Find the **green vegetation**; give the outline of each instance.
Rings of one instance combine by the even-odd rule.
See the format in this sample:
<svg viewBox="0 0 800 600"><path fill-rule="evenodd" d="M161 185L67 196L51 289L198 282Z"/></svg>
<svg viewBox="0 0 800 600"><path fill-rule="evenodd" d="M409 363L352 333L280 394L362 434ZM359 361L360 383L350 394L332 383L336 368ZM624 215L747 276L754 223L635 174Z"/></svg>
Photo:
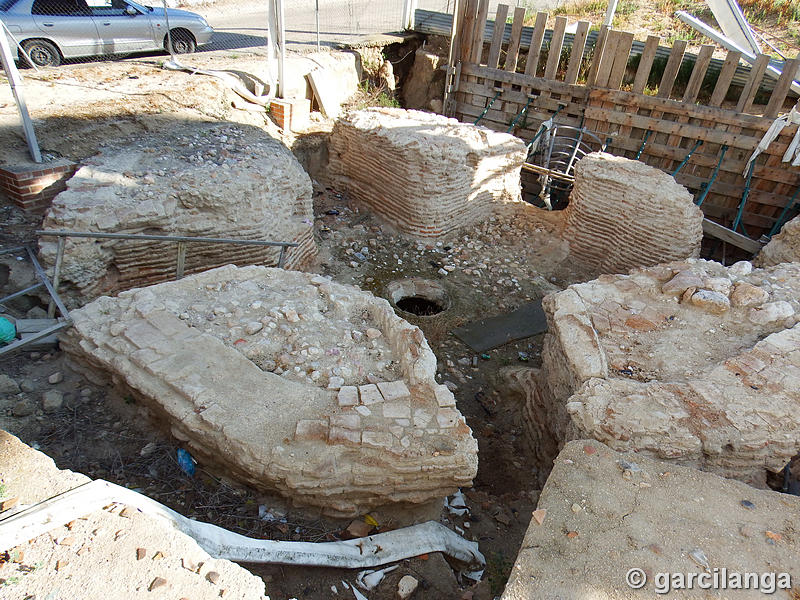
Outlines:
<svg viewBox="0 0 800 600"><path fill-rule="evenodd" d="M485 569L491 592L493 596L499 596L503 591L510 575L513 566L513 562L507 559L502 552L494 552L487 557L486 565Z"/></svg>

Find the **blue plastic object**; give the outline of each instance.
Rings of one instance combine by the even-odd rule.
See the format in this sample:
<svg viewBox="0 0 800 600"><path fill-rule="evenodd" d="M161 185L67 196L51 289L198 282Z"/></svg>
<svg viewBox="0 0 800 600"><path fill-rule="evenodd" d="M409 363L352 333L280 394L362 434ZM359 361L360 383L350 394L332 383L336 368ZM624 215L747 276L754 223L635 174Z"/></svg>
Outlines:
<svg viewBox="0 0 800 600"><path fill-rule="evenodd" d="M179 466L184 473L191 477L195 474L195 462L190 453L183 449L177 449L177 461Z"/></svg>
<svg viewBox="0 0 800 600"><path fill-rule="evenodd" d="M5 344L12 342L16 337L16 330L14 324L7 319L0 317L0 343Z"/></svg>

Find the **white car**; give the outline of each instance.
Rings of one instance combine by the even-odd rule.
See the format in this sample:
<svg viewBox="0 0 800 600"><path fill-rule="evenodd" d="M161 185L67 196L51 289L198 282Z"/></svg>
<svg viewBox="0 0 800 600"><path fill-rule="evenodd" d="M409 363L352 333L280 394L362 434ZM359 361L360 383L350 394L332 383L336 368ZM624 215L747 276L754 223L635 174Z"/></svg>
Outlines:
<svg viewBox="0 0 800 600"><path fill-rule="evenodd" d="M0 0L0 19L8 29L9 41L14 48L19 43L36 66L58 66L64 59L91 56L161 50L168 49L167 23L174 53L191 53L200 45L208 43L214 31L201 15L178 9L167 9L166 19L164 9L145 6L130 0Z"/></svg>

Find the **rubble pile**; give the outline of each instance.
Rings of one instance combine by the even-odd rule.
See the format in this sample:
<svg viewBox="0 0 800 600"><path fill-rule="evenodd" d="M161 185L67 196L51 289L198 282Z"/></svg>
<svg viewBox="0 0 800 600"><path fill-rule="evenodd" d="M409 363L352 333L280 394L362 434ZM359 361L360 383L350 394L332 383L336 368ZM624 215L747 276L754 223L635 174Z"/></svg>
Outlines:
<svg viewBox="0 0 800 600"><path fill-rule="evenodd" d="M348 113L336 122L330 140L330 177L353 197L402 233L415 238L439 238L459 229L482 221L491 214L496 204L520 200L520 170L526 154L523 142L514 136L463 123L436 114L393 108L371 108Z"/></svg>
<svg viewBox="0 0 800 600"><path fill-rule="evenodd" d="M625 273L632 268L698 256L702 237L702 212L693 202L693 196L669 175L642 162L595 151L576 163L574 187L565 214L564 239L569 242L571 256L579 261L596 276L603 273Z"/></svg>
<svg viewBox="0 0 800 600"><path fill-rule="evenodd" d="M770 241L761 250L754 261L757 266L766 267L776 265L785 262L800 262L800 217L796 217L784 224L779 233L772 237Z"/></svg>
<svg viewBox="0 0 800 600"><path fill-rule="evenodd" d="M68 183L68 189L57 196L45 220L43 229L97 232L187 236L296 242L300 246L286 250L286 267L301 268L317 254L313 236L312 181L286 147L259 129L227 124L194 124L108 147L86 162ZM67 295L88 298L175 278L177 246L173 243L68 238L61 273L61 285ZM188 243L185 270L187 274L230 263L275 265L281 248L243 245ZM39 243L43 260L51 266L55 261L56 238L46 237Z"/></svg>
<svg viewBox="0 0 800 600"><path fill-rule="evenodd" d="M800 351L800 300L800 263L754 270L749 262L740 262L728 268L714 262L692 259L632 271L630 275L606 275L546 297L543 304L548 317L549 331L545 339L541 372L530 378L519 378L528 393L525 414L530 442L543 460L551 460L562 441L578 438L594 438L618 450L633 450L763 486L767 469L778 473L800 449Z"/></svg>
<svg viewBox="0 0 800 600"><path fill-rule="evenodd" d="M435 382L436 360L421 331L395 315L388 303L354 287L337 284L322 276L256 266L244 267L225 266L176 281L124 292L116 298L102 297L72 313L76 325L65 335L62 346L78 367L85 363L92 371L129 389L204 464L214 466L259 489L276 491L300 504L317 506L330 515L353 516L390 503L420 504L441 498L461 486L470 485L477 470L477 445L456 405L452 392Z"/></svg>

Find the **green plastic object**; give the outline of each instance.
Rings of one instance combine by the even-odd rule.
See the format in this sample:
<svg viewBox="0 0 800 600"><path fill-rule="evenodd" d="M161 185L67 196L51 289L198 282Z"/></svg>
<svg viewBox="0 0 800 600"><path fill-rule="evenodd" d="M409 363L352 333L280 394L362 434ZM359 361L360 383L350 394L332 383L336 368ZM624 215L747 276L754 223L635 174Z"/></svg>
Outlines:
<svg viewBox="0 0 800 600"><path fill-rule="evenodd" d="M8 344L16 338L16 330L14 324L7 319L0 316L0 344Z"/></svg>

